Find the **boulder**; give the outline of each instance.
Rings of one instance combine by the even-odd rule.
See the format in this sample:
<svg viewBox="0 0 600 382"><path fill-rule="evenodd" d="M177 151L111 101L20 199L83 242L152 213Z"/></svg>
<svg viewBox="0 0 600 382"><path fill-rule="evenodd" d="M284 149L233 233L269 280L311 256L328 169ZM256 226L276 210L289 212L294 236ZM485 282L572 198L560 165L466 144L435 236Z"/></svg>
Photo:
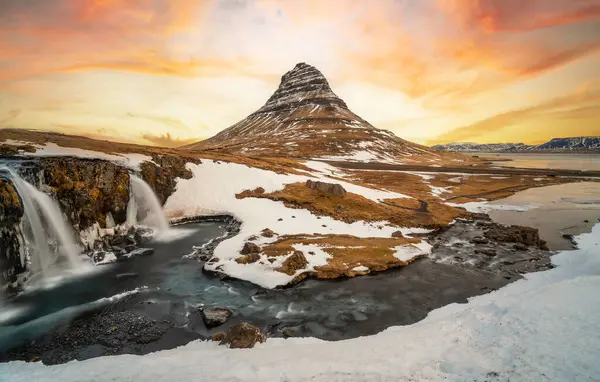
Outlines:
<svg viewBox="0 0 600 382"><path fill-rule="evenodd" d="M226 308L214 307L208 307L210 308L205 308L201 310L201 314L204 322L207 328L212 328L221 325L227 321L232 315L232 311Z"/></svg>
<svg viewBox="0 0 600 382"><path fill-rule="evenodd" d="M213 334L212 334L210 338L211 340L216 342L220 342L224 340L227 334L228 333L222 332L217 332Z"/></svg>
<svg viewBox="0 0 600 382"><path fill-rule="evenodd" d="M297 270L304 269L308 265L308 261L306 259L304 255L301 251L296 251L284 261L281 267L276 270L278 271L287 274L291 276L295 274Z"/></svg>
<svg viewBox="0 0 600 382"><path fill-rule="evenodd" d="M261 232L263 237L271 238L272 237L278 234L275 233L275 232L268 228L261 230Z"/></svg>
<svg viewBox="0 0 600 382"><path fill-rule="evenodd" d="M394 238L404 238L404 236L401 231L396 231L394 232L393 232L391 236Z"/></svg>
<svg viewBox="0 0 600 382"><path fill-rule="evenodd" d="M256 244L250 242L246 242L243 248L240 253L244 255L251 254L257 254L261 252L261 248Z"/></svg>
<svg viewBox="0 0 600 382"><path fill-rule="evenodd" d="M236 259L236 262L240 264L246 264L253 263L257 262L261 258L260 254L256 253L250 253L252 254L245 255L240 257Z"/></svg>
<svg viewBox="0 0 600 382"><path fill-rule="evenodd" d="M250 324L242 322L230 328L223 339L221 340L220 345L225 345L231 348L253 348L256 343L262 343L266 341L265 337L258 328Z"/></svg>
<svg viewBox="0 0 600 382"><path fill-rule="evenodd" d="M538 230L534 228L515 225L505 226L497 224L490 225L490 229L485 232L485 237L493 241L499 242L518 243L528 246L538 247L543 250L547 250L546 242L540 239Z"/></svg>
<svg viewBox="0 0 600 382"><path fill-rule="evenodd" d="M313 181L309 179L306 182L306 186L311 189L318 191L334 196L338 197L342 197L346 195L346 190L342 186L338 184L329 183L318 181Z"/></svg>
<svg viewBox="0 0 600 382"><path fill-rule="evenodd" d="M105 251L94 251L91 256L92 262L96 265L103 265L112 263L116 261L117 261L117 257L113 252Z"/></svg>

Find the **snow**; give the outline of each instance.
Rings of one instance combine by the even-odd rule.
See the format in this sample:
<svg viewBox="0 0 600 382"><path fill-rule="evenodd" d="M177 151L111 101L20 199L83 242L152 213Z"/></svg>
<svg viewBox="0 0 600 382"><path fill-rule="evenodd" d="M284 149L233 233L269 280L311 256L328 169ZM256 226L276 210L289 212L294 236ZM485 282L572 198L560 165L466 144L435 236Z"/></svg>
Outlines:
<svg viewBox="0 0 600 382"><path fill-rule="evenodd" d="M402 228L389 226L387 222L368 223L361 221L350 224L327 217L318 218L307 210L286 208L282 202L277 202L267 199L251 198L237 199L234 195L243 191L263 187L267 193L282 189L286 184L315 179L308 176L280 174L239 164L204 160L199 164L186 164L195 176L189 180L179 179L176 192L167 200L164 206L165 213L171 218L179 218L203 215L228 213L233 215L243 223L239 234L218 244L213 255L220 261L204 265L207 270L218 270L236 278L246 280L266 288L272 288L289 283L295 277L275 271L286 257L282 257L273 263L265 260L249 264L238 264L236 260L247 236L259 235L263 229L269 228L280 235L301 234L346 234L358 237L390 237L393 232L400 230L403 234L420 233L423 229L406 227ZM402 198L408 196L397 193L369 188L330 178L315 172L317 179L342 185L348 192L356 193L375 201L391 198ZM304 254L311 263L303 272L312 270L313 263L307 250ZM310 164L325 169L322 164Z"/></svg>
<svg viewBox="0 0 600 382"><path fill-rule="evenodd" d="M352 271L357 272L365 272L369 271L369 268L365 266L359 266L352 268Z"/></svg>
<svg viewBox="0 0 600 382"><path fill-rule="evenodd" d="M146 162L144 161L152 162L152 158L146 155L133 153L127 154L109 154L102 152L94 151L71 147L64 147L50 142L43 144L32 144L36 149L35 153L24 152L20 155L31 157L65 156L86 159L99 159L114 162L118 164L131 169L138 170L141 163ZM31 144L27 142L12 141L11 144Z"/></svg>
<svg viewBox="0 0 600 382"><path fill-rule="evenodd" d="M328 259L333 257L323 250L323 246L312 244L307 245L305 244L295 244L291 246L296 250L303 252L309 264L308 266L310 270L314 270L315 267L327 265Z"/></svg>
<svg viewBox="0 0 600 382"><path fill-rule="evenodd" d="M52 366L45 366L39 363L12 362L0 364L0 374L12 382L135 380L163 381L184 380L239 381L394 381L413 380L426 381L507 380L593 381L600 375L600 330L600 306L597 302L597 292L600 288L600 223L591 232L577 237L580 250L562 252L551 259L557 267L547 271L528 274L525 278L489 294L471 298L467 304L452 304L431 312L426 319L410 326L392 327L376 335L335 342L328 342L309 338L273 339L248 350L232 350L210 342L195 341L182 347L141 356L127 355L104 357Z"/></svg>

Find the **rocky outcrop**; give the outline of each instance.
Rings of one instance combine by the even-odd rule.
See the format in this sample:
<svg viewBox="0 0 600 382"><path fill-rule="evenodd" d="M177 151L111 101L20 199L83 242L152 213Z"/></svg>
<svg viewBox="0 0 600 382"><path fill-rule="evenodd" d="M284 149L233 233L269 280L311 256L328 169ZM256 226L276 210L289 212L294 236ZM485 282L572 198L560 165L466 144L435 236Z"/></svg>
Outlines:
<svg viewBox="0 0 600 382"><path fill-rule="evenodd" d="M281 272L291 276L295 274L297 270L304 269L308 264L308 262L304 255L302 251L296 251L284 261L281 267L277 270Z"/></svg>
<svg viewBox="0 0 600 382"><path fill-rule="evenodd" d="M306 182L306 186L311 189L319 191L333 196L342 197L346 195L346 191L341 185L337 184L329 183L318 181L313 181L309 179Z"/></svg>
<svg viewBox="0 0 600 382"><path fill-rule="evenodd" d="M223 338L223 335L215 336L215 338L221 338L220 345L225 345L231 348L253 348L258 343L262 343L266 341L265 337L257 327L247 323L239 323L228 330L228 331Z"/></svg>
<svg viewBox="0 0 600 382"><path fill-rule="evenodd" d="M99 160L90 160L64 157L66 158L42 158L39 163L43 182L45 187L59 202L61 209L67 216L70 222L79 230L85 229L97 223L104 228L106 224L106 217L110 212L116 224L121 224L125 222L130 192L129 174L128 170L113 163Z"/></svg>
<svg viewBox="0 0 600 382"><path fill-rule="evenodd" d="M15 189L9 181L0 179L0 272L2 272L2 278L0 281L0 285L16 281L16 276L25 271L25 267L21 262L21 249L22 235L20 225L20 220L24 213L21 201Z"/></svg>
<svg viewBox="0 0 600 382"><path fill-rule="evenodd" d="M199 159L187 158L177 156L153 155L153 162L145 162L141 164L141 176L151 187L155 192L161 204L164 204L170 195L175 191L177 178L190 179L193 175L191 171L186 168L186 163L200 163Z"/></svg>
<svg viewBox="0 0 600 382"><path fill-rule="evenodd" d="M544 240L540 239L538 230L534 228L514 225L508 226L504 226L497 224L491 224L485 233L485 237L493 241L511 243L521 244L525 246L532 246L537 247L543 250L549 250Z"/></svg>

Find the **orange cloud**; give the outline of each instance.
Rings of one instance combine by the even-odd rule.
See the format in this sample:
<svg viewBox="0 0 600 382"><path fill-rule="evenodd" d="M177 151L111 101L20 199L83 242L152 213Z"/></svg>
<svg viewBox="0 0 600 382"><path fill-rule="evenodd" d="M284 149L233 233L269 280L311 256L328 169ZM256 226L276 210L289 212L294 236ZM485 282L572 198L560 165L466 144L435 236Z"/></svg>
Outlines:
<svg viewBox="0 0 600 382"><path fill-rule="evenodd" d="M459 21L463 27L468 28L475 27L488 33L508 31L512 32L527 31L563 25L600 19L600 0L530 0L526 1L516 0L438 0L439 7L449 13Z"/></svg>
<svg viewBox="0 0 600 382"><path fill-rule="evenodd" d="M107 62L127 61L131 57L148 56L147 52L154 52L155 59L137 60L136 65L143 66L146 62L151 63L148 71L178 74L188 72L188 57L174 57L169 50L167 41L178 33L196 28L203 16L206 3L192 0L182 0L175 2L164 0L155 1L149 0L130 1L122 0L83 0L75 2L68 0L47 1L31 0L26 2L6 2L0 5L0 51L3 57L0 66L0 79L9 79L66 70L79 67L105 67ZM130 65L111 64L117 67Z"/></svg>
<svg viewBox="0 0 600 382"><path fill-rule="evenodd" d="M483 135L502 130L515 124L521 124L533 121L550 120L561 118L568 118L573 119L594 117L600 119L600 81L594 81L583 85L566 95L549 100L539 104L495 115L473 124L461 127L439 136L435 140L427 141L431 145L441 143L467 141L472 141Z"/></svg>

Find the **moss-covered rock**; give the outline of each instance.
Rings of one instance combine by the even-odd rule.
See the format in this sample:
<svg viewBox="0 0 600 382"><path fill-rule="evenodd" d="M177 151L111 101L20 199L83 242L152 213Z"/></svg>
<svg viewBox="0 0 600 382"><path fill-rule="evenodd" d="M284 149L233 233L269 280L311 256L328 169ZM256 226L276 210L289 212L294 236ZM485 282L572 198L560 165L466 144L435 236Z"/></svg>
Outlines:
<svg viewBox="0 0 600 382"><path fill-rule="evenodd" d="M106 220L106 215L110 212L116 224L125 223L127 206L129 199L129 173L127 169L106 161L71 158L45 158L40 161L43 181L50 192L54 194L60 205L62 210L67 216L72 224L80 230L87 228L96 223L104 228Z"/></svg>
<svg viewBox="0 0 600 382"><path fill-rule="evenodd" d="M5 221L13 223L18 222L23 214L23 207L20 199L13 185L7 181L0 179L0 224Z"/></svg>
<svg viewBox="0 0 600 382"><path fill-rule="evenodd" d="M1 284L3 285L8 282L14 282L16 275L25 271L23 264L21 264L20 255L22 236L20 225L20 221L23 215L23 208L22 203L14 187L10 182L0 179L0 272L2 273Z"/></svg>
<svg viewBox="0 0 600 382"><path fill-rule="evenodd" d="M141 176L150 186L155 192L161 204L164 204L170 195L175 191L177 178L188 179L193 177L192 172L186 168L186 163L199 163L200 160L176 156L162 155L153 155L153 162L145 162L141 164Z"/></svg>

